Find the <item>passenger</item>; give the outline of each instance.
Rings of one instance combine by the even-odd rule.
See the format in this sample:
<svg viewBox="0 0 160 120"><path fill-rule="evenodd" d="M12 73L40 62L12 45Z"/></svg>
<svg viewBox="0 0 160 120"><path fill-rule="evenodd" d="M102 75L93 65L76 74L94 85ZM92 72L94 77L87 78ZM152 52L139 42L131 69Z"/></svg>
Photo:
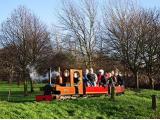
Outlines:
<svg viewBox="0 0 160 120"><path fill-rule="evenodd" d="M112 85L117 85L117 73L116 73L113 71L111 71L111 77L113 81L112 80Z"/></svg>
<svg viewBox="0 0 160 120"><path fill-rule="evenodd" d="M88 77L90 86L96 86L97 80L97 75L94 73L93 68L90 68L89 74L86 76Z"/></svg>
<svg viewBox="0 0 160 120"><path fill-rule="evenodd" d="M105 77L107 80L107 84L111 84L112 83L111 79L112 81L111 76L112 76L111 73L107 73L106 72Z"/></svg>
<svg viewBox="0 0 160 120"><path fill-rule="evenodd" d="M117 82L119 86L120 84L120 86L124 84L124 82L121 74L118 74L117 77Z"/></svg>
<svg viewBox="0 0 160 120"><path fill-rule="evenodd" d="M114 75L110 73L106 73L107 82L108 86L108 94L112 93L111 92L111 87L113 83L112 75Z"/></svg>
<svg viewBox="0 0 160 120"><path fill-rule="evenodd" d="M98 74L98 78L97 85L100 85L105 86L106 84L106 77L104 75L104 70L100 69Z"/></svg>
<svg viewBox="0 0 160 120"><path fill-rule="evenodd" d="M69 71L67 70L65 70L63 74L63 84L61 85L65 86L69 86L68 85L67 83L69 82Z"/></svg>
<svg viewBox="0 0 160 120"><path fill-rule="evenodd" d="M84 74L83 77L83 81L85 86L89 86L89 80L87 74L88 76L89 71L90 70L86 69Z"/></svg>
<svg viewBox="0 0 160 120"><path fill-rule="evenodd" d="M97 76L98 78L97 85L99 85L101 81L102 76L104 73L105 72L101 69L100 69Z"/></svg>
<svg viewBox="0 0 160 120"><path fill-rule="evenodd" d="M74 84L77 85L78 85L79 79L79 74L80 73L76 72L74 74Z"/></svg>
<svg viewBox="0 0 160 120"><path fill-rule="evenodd" d="M75 91L77 95L78 93L78 85L80 78L79 80L80 76L78 72L74 72L74 81Z"/></svg>

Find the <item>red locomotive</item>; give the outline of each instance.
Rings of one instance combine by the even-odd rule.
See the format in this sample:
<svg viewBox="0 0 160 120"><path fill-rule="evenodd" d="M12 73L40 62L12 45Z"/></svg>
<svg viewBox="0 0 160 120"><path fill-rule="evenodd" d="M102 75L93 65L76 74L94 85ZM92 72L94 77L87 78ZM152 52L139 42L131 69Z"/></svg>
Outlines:
<svg viewBox="0 0 160 120"><path fill-rule="evenodd" d="M94 95L109 94L110 88L109 86L88 86L88 87L84 84L83 79L82 70L72 69L71 68L68 72L67 70L63 73L66 75L63 75L63 79L59 76L57 80L53 85L51 84L46 85L44 88L44 95L40 95L36 96L36 101L51 101L51 100L59 98L63 96L79 96L90 95ZM118 94L124 93L125 89L123 85L117 85L119 86L115 86L115 93Z"/></svg>

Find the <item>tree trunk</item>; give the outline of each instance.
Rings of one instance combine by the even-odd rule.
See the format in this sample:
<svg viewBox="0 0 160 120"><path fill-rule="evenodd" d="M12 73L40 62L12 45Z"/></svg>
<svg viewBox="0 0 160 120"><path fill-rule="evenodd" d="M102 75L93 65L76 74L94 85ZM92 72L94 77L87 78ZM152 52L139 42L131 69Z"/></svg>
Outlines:
<svg viewBox="0 0 160 120"><path fill-rule="evenodd" d="M85 56L83 56L84 60L83 61L85 65L86 68L88 68L88 64Z"/></svg>
<svg viewBox="0 0 160 120"><path fill-rule="evenodd" d="M92 59L91 55L88 55L88 64L89 68L90 68L94 67L92 65Z"/></svg>
<svg viewBox="0 0 160 120"><path fill-rule="evenodd" d="M27 96L28 94L27 84L26 73L24 69L22 75L22 79L24 82L24 96Z"/></svg>
<svg viewBox="0 0 160 120"><path fill-rule="evenodd" d="M149 77L150 87L152 89L154 89L154 80L153 79L149 74L148 79Z"/></svg>
<svg viewBox="0 0 160 120"><path fill-rule="evenodd" d="M114 102L115 98L115 86L113 84L111 87L111 100L113 100Z"/></svg>
<svg viewBox="0 0 160 120"><path fill-rule="evenodd" d="M27 84L27 80L25 78L24 83L24 96L27 96L28 95Z"/></svg>
<svg viewBox="0 0 160 120"><path fill-rule="evenodd" d="M31 93L34 92L33 80L30 80L30 89Z"/></svg>
<svg viewBox="0 0 160 120"><path fill-rule="evenodd" d="M10 75L8 82L10 85L12 82L12 75Z"/></svg>
<svg viewBox="0 0 160 120"><path fill-rule="evenodd" d="M139 89L139 81L138 76L138 72L134 72L135 81L136 85L136 88Z"/></svg>
<svg viewBox="0 0 160 120"><path fill-rule="evenodd" d="M17 81L17 85L20 86L20 80L22 80L22 78L21 73L18 78L16 76Z"/></svg>
<svg viewBox="0 0 160 120"><path fill-rule="evenodd" d="M9 78L8 83L11 84L12 84L14 72L13 71L11 67L11 70L9 72Z"/></svg>
<svg viewBox="0 0 160 120"><path fill-rule="evenodd" d="M20 79L18 77L17 84L19 87L20 85Z"/></svg>

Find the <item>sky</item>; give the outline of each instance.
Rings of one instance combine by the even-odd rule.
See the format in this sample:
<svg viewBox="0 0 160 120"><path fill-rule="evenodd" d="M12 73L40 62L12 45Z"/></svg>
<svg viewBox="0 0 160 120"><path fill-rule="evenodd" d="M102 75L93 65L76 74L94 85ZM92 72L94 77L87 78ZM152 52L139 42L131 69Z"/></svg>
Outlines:
<svg viewBox="0 0 160 120"><path fill-rule="evenodd" d="M62 7L62 4L61 6L62 1L60 0L0 0L0 24L4 21L5 21L7 17L10 17L11 12L19 6L22 5L26 6L28 8L34 13L45 23L49 26L53 24L58 24L58 20L57 13ZM147 8L160 7L160 0L137 0L140 5L141 6ZM78 1L80 0L76 0Z"/></svg>
<svg viewBox="0 0 160 120"><path fill-rule="evenodd" d="M10 17L12 11L18 7L18 6L23 5L29 9L39 17L40 17L40 19L48 25L53 24L51 23L56 23L57 21L57 14L56 10L57 12L61 6L61 0L0 0L0 23L6 20L7 17Z"/></svg>

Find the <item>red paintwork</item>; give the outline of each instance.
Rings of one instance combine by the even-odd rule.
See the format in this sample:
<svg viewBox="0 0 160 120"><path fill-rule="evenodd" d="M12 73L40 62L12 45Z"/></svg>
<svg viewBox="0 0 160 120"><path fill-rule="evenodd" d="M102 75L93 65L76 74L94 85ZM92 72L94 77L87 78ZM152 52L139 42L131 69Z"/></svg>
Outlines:
<svg viewBox="0 0 160 120"><path fill-rule="evenodd" d="M39 101L52 101L52 95L37 95L36 98L37 103Z"/></svg>
<svg viewBox="0 0 160 120"><path fill-rule="evenodd" d="M125 89L124 86L116 86L115 88L115 92L118 93L124 93Z"/></svg>
<svg viewBox="0 0 160 120"><path fill-rule="evenodd" d="M108 86L104 87L100 86L95 86L97 87L86 87L86 94L108 94ZM125 86L116 86L115 89L116 94L120 93L124 93L125 88L123 87Z"/></svg>
<svg viewBox="0 0 160 120"><path fill-rule="evenodd" d="M108 92L108 87L97 86L95 87L86 87L86 94L107 94Z"/></svg>
<svg viewBox="0 0 160 120"><path fill-rule="evenodd" d="M86 87L86 94L89 94L87 95L92 94L108 94L108 86L104 87L100 86L95 86L97 87ZM54 95L52 98L52 95L38 95L37 94L36 99L37 102L42 101L52 101L54 99ZM115 92L116 94L123 93L124 93L125 89L124 86L116 86L115 88Z"/></svg>

